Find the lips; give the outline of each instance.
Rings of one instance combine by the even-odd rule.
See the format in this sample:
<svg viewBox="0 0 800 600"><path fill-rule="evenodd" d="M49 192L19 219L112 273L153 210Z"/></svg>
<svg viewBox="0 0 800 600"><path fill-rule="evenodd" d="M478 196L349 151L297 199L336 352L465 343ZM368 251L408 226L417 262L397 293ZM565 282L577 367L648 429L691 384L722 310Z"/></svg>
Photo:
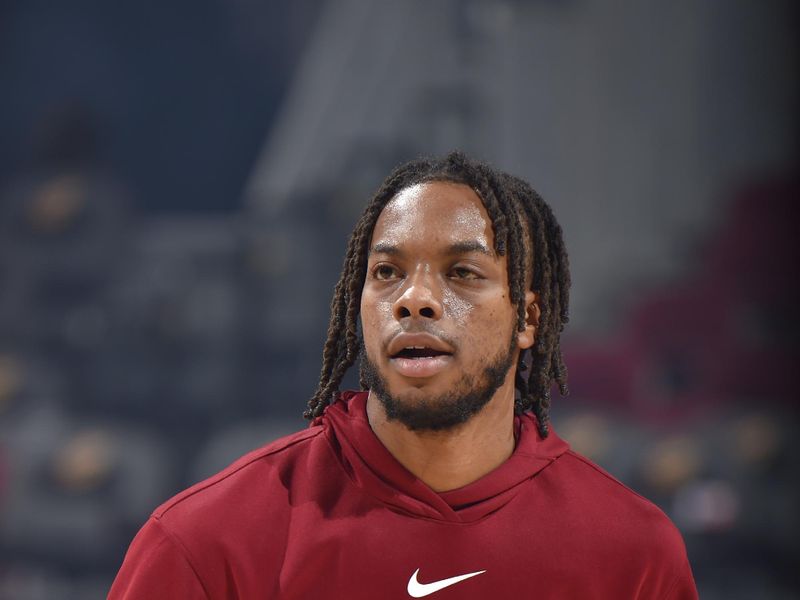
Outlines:
<svg viewBox="0 0 800 600"><path fill-rule="evenodd" d="M403 333L396 336L390 343L387 350L389 355L390 365L402 376L414 378L421 378L433 376L447 367L453 359L453 348L438 337L425 333Z"/></svg>
<svg viewBox="0 0 800 600"><path fill-rule="evenodd" d="M393 338L389 344L387 350L389 356L393 358L404 352L419 355L427 354L446 355L452 355L455 351L450 345L438 337L428 333L400 333Z"/></svg>

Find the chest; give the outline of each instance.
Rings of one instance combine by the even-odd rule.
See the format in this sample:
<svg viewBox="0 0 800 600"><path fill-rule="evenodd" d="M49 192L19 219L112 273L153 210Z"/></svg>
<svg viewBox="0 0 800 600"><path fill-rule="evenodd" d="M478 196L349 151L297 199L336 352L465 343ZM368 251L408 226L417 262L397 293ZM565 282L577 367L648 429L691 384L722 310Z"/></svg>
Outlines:
<svg viewBox="0 0 800 600"><path fill-rule="evenodd" d="M293 518L281 535L263 537L263 549L237 558L232 565L239 597L385 599L401 599L430 597L434 600L485 598L585 598L634 597L641 570L639 566L616 556L613 548L599 548L578 531L560 530L557 523L545 522L544 517L505 509L474 523L449 523L412 517L384 509L378 509L344 517Z"/></svg>

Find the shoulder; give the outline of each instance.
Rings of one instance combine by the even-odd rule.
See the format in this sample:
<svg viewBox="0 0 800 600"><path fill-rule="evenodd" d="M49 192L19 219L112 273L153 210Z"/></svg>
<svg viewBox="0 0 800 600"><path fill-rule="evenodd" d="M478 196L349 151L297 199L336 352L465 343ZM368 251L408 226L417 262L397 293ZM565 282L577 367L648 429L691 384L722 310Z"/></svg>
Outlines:
<svg viewBox="0 0 800 600"><path fill-rule="evenodd" d="M685 556L685 547L680 533L665 513L656 505L618 480L603 469L585 457L570 449L555 462L554 469L545 470L546 479L552 487L552 493L560 495L559 504L566 510L574 513L579 521L591 525L590 529L609 537L636 552L651 552L661 555Z"/></svg>
<svg viewBox="0 0 800 600"><path fill-rule="evenodd" d="M679 531L664 512L653 503L622 483L590 460L569 449L538 477L542 508L552 519L551 529L553 538L559 537L558 549L565 552L564 559L580 554L590 547L592 560L602 557L605 575L622 581L631 573L648 574L640 580L640 597L667 598L697 598L683 539Z"/></svg>
<svg viewBox="0 0 800 600"><path fill-rule="evenodd" d="M303 505L307 498L318 498L320 486L336 480L334 457L322 426L318 425L275 441L240 458L224 470L178 494L157 508L131 544L116 585L119 596L133 589L140 597L164 598L181 597L228 597L229 576L233 572L242 582L250 581L254 574L268 582L276 579L289 535L290 513L295 505ZM159 582L165 577L176 585L173 595Z"/></svg>
<svg viewBox="0 0 800 600"><path fill-rule="evenodd" d="M215 475L186 489L162 504L152 514L167 530L181 532L212 528L218 525L230 526L236 520L236 515L268 515L288 505L289 491L293 473L301 466L307 467L309 459L324 463L331 455L321 426L314 426L279 439L245 455Z"/></svg>

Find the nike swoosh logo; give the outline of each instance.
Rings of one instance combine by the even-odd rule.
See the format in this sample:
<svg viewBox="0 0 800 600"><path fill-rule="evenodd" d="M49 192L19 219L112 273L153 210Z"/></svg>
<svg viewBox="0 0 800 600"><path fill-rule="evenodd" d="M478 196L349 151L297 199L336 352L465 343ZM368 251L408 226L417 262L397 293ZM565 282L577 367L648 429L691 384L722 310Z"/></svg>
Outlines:
<svg viewBox="0 0 800 600"><path fill-rule="evenodd" d="M420 583L417 578L420 569L417 569L410 578L407 587L407 591L410 596L414 598L421 598L429 595L460 582L486 572L486 570L479 571L452 577L445 579L425 584Z"/></svg>

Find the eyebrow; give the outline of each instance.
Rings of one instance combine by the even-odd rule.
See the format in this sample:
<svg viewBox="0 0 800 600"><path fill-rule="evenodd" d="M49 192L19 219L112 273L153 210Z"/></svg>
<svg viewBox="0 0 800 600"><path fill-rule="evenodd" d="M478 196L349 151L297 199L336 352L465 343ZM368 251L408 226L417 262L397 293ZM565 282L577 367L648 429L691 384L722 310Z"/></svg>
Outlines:
<svg viewBox="0 0 800 600"><path fill-rule="evenodd" d="M468 240L453 243L445 249L444 254L449 256L473 253L477 252L493 258L494 254L485 244L478 240ZM401 255L403 252L398 246L385 242L377 242L370 250L369 254L378 253L393 256Z"/></svg>

